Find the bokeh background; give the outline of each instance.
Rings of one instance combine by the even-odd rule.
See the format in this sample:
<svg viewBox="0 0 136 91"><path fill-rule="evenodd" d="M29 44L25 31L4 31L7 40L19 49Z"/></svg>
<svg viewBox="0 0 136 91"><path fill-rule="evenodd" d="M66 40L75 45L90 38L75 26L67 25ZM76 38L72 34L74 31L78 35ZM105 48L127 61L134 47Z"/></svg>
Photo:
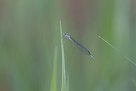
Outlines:
<svg viewBox="0 0 136 91"><path fill-rule="evenodd" d="M57 87L57 91L61 91L61 55L59 23L60 19L62 22L62 28L63 32L70 34L73 38L90 50L91 54L95 55L95 59L93 59L89 56L83 53L69 40L64 43L65 54L66 68L66 76L69 77L69 91L136 91L136 66L120 55L117 51L112 48L98 37L99 35L105 39L116 47L132 60L136 63L136 0L0 0L0 91L50 91L52 78L53 67L54 53L55 47L57 47Z"/></svg>

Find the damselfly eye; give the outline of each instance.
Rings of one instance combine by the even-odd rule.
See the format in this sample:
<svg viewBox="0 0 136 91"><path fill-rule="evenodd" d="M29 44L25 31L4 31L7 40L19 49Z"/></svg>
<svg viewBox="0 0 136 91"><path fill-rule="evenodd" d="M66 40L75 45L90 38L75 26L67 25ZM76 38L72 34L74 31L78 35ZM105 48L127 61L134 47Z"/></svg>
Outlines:
<svg viewBox="0 0 136 91"><path fill-rule="evenodd" d="M63 35L66 35L66 32L64 32Z"/></svg>
<svg viewBox="0 0 136 91"><path fill-rule="evenodd" d="M64 32L63 35L63 37L66 36L66 32Z"/></svg>

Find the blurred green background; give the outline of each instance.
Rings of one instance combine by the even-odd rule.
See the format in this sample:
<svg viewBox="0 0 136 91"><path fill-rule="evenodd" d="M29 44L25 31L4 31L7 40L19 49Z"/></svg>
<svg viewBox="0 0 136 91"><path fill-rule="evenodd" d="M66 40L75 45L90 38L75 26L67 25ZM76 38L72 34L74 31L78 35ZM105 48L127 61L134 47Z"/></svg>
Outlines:
<svg viewBox="0 0 136 91"><path fill-rule="evenodd" d="M136 91L136 66L131 63L103 41L98 38L99 35L105 39L116 47L131 59L135 62L136 56L135 57L136 51L136 0L1 0L0 3L0 91L50 91L51 87L52 77L53 72L54 52L56 46L57 48L57 87L56 91L61 91L61 55L59 23L60 19L62 22L62 28L63 32L70 34L73 38L90 50L91 54L95 56L95 59L93 59L89 56L81 52L72 42L68 40L64 45L65 51L66 74L69 78L69 91Z"/></svg>

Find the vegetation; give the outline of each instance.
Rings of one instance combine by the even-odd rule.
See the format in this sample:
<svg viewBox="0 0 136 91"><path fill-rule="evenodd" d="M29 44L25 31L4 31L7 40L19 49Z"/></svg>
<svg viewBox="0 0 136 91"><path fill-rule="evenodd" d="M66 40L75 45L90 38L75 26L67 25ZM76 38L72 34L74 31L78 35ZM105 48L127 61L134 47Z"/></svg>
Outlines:
<svg viewBox="0 0 136 91"><path fill-rule="evenodd" d="M136 51L136 26L136 19L135 10L136 4L135 0L69 0L5 0L1 0L0 3L0 69L0 91L67 91L123 91L136 91L136 71L135 73L136 66L134 65L98 37L99 35L118 49L125 55L129 58L136 63L135 57ZM81 52L71 41L63 42L62 35L60 35L64 32L70 34L73 38L86 47L95 58L93 59L89 56ZM63 32L60 31L60 19L62 22Z"/></svg>

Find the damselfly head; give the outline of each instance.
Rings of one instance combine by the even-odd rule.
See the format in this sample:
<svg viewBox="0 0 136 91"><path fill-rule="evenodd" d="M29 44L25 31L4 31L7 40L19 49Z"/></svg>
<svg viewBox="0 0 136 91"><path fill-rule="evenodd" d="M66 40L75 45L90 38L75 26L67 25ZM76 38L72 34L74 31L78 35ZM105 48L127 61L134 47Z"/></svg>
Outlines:
<svg viewBox="0 0 136 91"><path fill-rule="evenodd" d="M64 32L63 35L66 35L66 32Z"/></svg>
<svg viewBox="0 0 136 91"><path fill-rule="evenodd" d="M63 34L63 37L65 37L66 33L65 31Z"/></svg>
<svg viewBox="0 0 136 91"><path fill-rule="evenodd" d="M66 32L63 33L63 37L66 41L63 42L66 42L67 40L66 36Z"/></svg>

